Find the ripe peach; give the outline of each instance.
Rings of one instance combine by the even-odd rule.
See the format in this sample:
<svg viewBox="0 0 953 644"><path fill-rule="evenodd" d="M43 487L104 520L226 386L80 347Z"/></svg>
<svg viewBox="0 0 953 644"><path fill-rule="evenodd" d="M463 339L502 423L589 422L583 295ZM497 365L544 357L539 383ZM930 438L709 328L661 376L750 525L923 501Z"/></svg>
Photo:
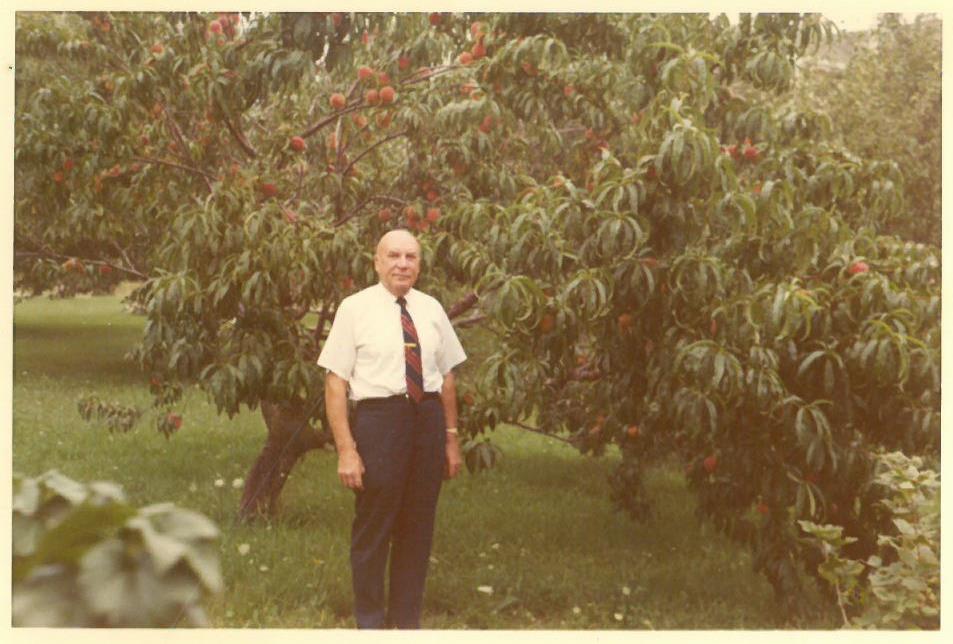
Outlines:
<svg viewBox="0 0 953 644"><path fill-rule="evenodd" d="M393 87L388 85L381 88L380 93L380 99L382 104L388 104L392 103L395 99L396 93Z"/></svg>
<svg viewBox="0 0 953 644"><path fill-rule="evenodd" d="M335 93L331 95L330 100L331 107L336 110L339 110L344 108L346 104L346 99L344 95L339 93Z"/></svg>
<svg viewBox="0 0 953 644"><path fill-rule="evenodd" d="M211 33L218 34L223 34L223 26L219 20L214 20L209 23L208 29Z"/></svg>
<svg viewBox="0 0 953 644"><path fill-rule="evenodd" d="M861 261L857 261L850 265L847 272L851 275L863 274L869 271L869 265L865 262Z"/></svg>
<svg viewBox="0 0 953 644"><path fill-rule="evenodd" d="M299 152L306 150L306 141L300 136L293 136L290 141L290 146L294 151Z"/></svg>
<svg viewBox="0 0 953 644"><path fill-rule="evenodd" d="M463 65L468 65L472 63L473 59L473 55L469 52L465 51L458 56L458 62Z"/></svg>
<svg viewBox="0 0 953 644"><path fill-rule="evenodd" d="M380 95L377 89L369 89L365 94L365 102L370 105L377 105L380 101Z"/></svg>
<svg viewBox="0 0 953 644"><path fill-rule="evenodd" d="M375 73L374 70L367 66L361 66L358 70L357 74L360 81L364 81L369 79L373 77Z"/></svg>
<svg viewBox="0 0 953 644"><path fill-rule="evenodd" d="M441 215L441 212L439 208L434 207L428 209L426 216L427 221L435 224L439 219Z"/></svg>

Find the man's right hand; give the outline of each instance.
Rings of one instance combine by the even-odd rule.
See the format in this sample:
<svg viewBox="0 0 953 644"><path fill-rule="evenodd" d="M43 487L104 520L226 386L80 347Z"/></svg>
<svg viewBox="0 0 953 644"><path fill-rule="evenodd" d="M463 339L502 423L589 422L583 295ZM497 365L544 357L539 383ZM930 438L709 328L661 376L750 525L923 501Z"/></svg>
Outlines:
<svg viewBox="0 0 953 644"><path fill-rule="evenodd" d="M361 457L355 447L349 447L339 453L338 464L338 474L341 481L344 486L350 489L359 490L363 490L363 485L362 476L365 470Z"/></svg>

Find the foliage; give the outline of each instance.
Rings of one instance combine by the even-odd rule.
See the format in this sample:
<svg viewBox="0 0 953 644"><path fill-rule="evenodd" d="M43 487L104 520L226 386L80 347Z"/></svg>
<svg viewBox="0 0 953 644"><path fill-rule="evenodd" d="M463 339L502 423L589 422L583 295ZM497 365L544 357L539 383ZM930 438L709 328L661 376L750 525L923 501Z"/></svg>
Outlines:
<svg viewBox="0 0 953 644"><path fill-rule="evenodd" d="M134 428L142 413L138 408L127 406L114 402L106 403L94 395L85 395L78 400L77 404L80 416L86 421L91 421L94 417L98 420L104 420L110 432L118 431L124 433Z"/></svg>
<svg viewBox="0 0 953 644"><path fill-rule="evenodd" d="M940 482L937 472L924 468L923 459L894 452L878 456L875 483L882 498L879 502L892 524L890 533L878 535L879 554L872 555L864 562L843 557L840 550L855 539L842 537L842 526L815 524L809 521L799 521L801 528L811 536L809 542L819 548L825 558L819 568L820 576L834 587L847 626L879 628L939 628L939 601L940 579L939 553L940 541ZM856 615L848 619L846 608L852 608Z"/></svg>
<svg viewBox="0 0 953 644"><path fill-rule="evenodd" d="M939 246L941 242L942 87L941 83L942 21L935 15L919 15L910 23L905 23L898 14L882 14L876 30L855 35L850 45L853 50L844 68L827 70L809 65L801 93L808 102L814 103L830 115L834 131L846 147L865 157L896 164L903 177L902 191L908 215L891 222L887 229L904 238Z"/></svg>
<svg viewBox="0 0 953 644"><path fill-rule="evenodd" d="M474 437L505 422L535 419L539 431L564 435L583 453L598 454L617 443L625 458L611 482L614 499L638 517L650 507L639 478L649 455L673 451L683 460L702 515L748 546L780 597L796 602L800 567L817 568L798 538L796 519L842 524L854 557L872 553L878 533L870 452L879 445L913 454L935 454L939 439L939 254L937 248L888 236L891 226L918 216L905 208L897 164L859 155L838 141L825 114L790 101L797 60L831 38L832 25L815 14L745 14L738 23L702 14L226 14L98 14L50 25L43 16L18 15L17 57L61 56L72 47L88 56L96 73L79 82L50 75L24 80L42 87L17 112L16 281L32 290L122 273L149 277L135 298L149 316L137 359L161 382L198 382L223 414L269 404L286 405L324 423L316 357L341 297L374 280L369 254L382 231L401 225L420 233L426 270L421 287L449 303L449 293L468 293L451 311L493 335L493 351L460 389L461 431Z"/></svg>
<svg viewBox="0 0 953 644"><path fill-rule="evenodd" d="M469 472L474 473L486 470L491 469L502 459L502 450L496 445L487 439L481 440L470 439L465 442L462 447L462 452L464 457L464 461Z"/></svg>
<svg viewBox="0 0 953 644"><path fill-rule="evenodd" d="M165 627L183 624L198 626L208 625L200 600L222 589L217 546L218 528L203 515L165 503L135 509L126 503L122 489L110 482L79 483L52 469L36 478L15 477L13 504L13 622L14 626L73 627Z"/></svg>

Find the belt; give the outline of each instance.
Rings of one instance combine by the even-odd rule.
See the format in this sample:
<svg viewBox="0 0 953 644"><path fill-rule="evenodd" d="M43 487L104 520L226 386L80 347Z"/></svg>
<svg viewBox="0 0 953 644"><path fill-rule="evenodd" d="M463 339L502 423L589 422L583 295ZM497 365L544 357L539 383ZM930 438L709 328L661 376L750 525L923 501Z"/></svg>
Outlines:
<svg viewBox="0 0 953 644"><path fill-rule="evenodd" d="M374 397L362 399L356 402L357 406L391 403L398 402L414 402L407 393L399 394L387 397ZM421 401L432 400L440 400L440 393L436 392L425 392Z"/></svg>

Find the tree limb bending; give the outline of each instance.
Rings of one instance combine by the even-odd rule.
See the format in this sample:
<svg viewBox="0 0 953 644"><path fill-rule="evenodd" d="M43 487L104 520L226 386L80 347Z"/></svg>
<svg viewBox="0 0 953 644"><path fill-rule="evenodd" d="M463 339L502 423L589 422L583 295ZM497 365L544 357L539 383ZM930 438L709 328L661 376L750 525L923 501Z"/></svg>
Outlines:
<svg viewBox="0 0 953 644"><path fill-rule="evenodd" d="M374 143L364 150L351 161L341 175L347 176L347 174L356 163L376 148L385 143L408 134L408 130L405 130L400 132L390 135L381 139Z"/></svg>
<svg viewBox="0 0 953 644"><path fill-rule="evenodd" d="M198 168L191 167L186 165L171 161L149 157L137 157L133 157L133 160L149 163L164 165L194 173L201 175L208 180L215 180L217 178Z"/></svg>
<svg viewBox="0 0 953 644"><path fill-rule="evenodd" d="M257 157L257 153L247 140L242 132L238 129L236 125L232 123L230 118L223 114L223 120L227 128L236 142L237 142L246 155L253 159Z"/></svg>
<svg viewBox="0 0 953 644"><path fill-rule="evenodd" d="M32 257L44 259L62 259L66 260L75 259L89 265L108 266L113 269L120 271L144 280L149 277L135 269L100 260L88 259L66 255L59 253L44 253L25 251L15 251L15 257Z"/></svg>
<svg viewBox="0 0 953 644"><path fill-rule="evenodd" d="M570 445L575 446L571 440L564 438L524 424L520 422L512 421L505 421L509 424L529 432L536 433Z"/></svg>

